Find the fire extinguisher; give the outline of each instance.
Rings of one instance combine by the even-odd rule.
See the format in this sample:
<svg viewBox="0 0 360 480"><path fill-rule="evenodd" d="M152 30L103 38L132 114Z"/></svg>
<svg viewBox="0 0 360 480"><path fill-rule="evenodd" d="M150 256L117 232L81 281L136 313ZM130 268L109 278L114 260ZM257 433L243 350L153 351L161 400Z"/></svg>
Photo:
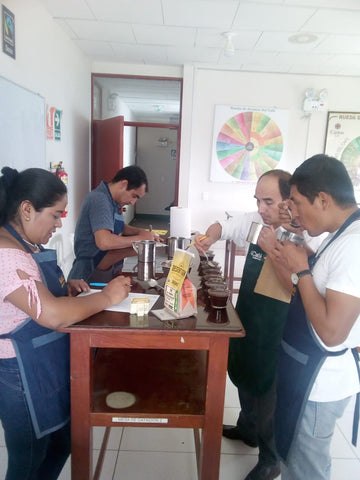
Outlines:
<svg viewBox="0 0 360 480"><path fill-rule="evenodd" d="M51 170L59 179L63 181L63 182L67 187L68 181L68 175L63 166L62 161L59 162L59 163L52 166L50 165ZM64 211L61 216L62 218L66 217L68 213L67 209L67 205Z"/></svg>

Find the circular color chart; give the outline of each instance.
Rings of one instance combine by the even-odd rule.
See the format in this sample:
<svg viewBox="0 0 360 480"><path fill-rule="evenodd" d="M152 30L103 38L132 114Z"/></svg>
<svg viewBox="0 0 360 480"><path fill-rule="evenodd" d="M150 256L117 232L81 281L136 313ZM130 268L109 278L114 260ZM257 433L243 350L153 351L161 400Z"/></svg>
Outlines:
<svg viewBox="0 0 360 480"><path fill-rule="evenodd" d="M236 179L246 181L255 181L264 173L276 167L281 158L283 150L283 138L280 130L277 124L268 116L259 112L248 111L236 115L230 118L223 126L218 135L216 145L216 151L220 166L229 174Z"/></svg>
<svg viewBox="0 0 360 480"><path fill-rule="evenodd" d="M345 166L349 174L355 189L357 190L360 189L360 137L357 137L351 141L345 148L342 153L340 159Z"/></svg>

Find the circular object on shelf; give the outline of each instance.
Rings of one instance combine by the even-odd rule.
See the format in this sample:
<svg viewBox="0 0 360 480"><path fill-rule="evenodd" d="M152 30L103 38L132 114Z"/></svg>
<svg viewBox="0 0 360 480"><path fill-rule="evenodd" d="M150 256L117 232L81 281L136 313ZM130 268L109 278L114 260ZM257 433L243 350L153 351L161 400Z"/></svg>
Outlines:
<svg viewBox="0 0 360 480"><path fill-rule="evenodd" d="M118 391L117 392L113 392L107 395L106 398L106 404L111 408L115 408L119 409L127 408L133 405L136 401L136 396L128 392Z"/></svg>

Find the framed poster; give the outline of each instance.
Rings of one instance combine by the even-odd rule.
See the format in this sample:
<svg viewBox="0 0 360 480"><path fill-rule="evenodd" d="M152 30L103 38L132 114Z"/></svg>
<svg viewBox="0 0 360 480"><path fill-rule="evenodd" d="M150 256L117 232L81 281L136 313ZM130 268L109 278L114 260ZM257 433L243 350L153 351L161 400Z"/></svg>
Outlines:
<svg viewBox="0 0 360 480"><path fill-rule="evenodd" d="M288 111L271 108L245 107L226 105L215 105L212 152L210 180L214 182L256 182L263 172L279 167L280 160L284 164L287 137Z"/></svg>
<svg viewBox="0 0 360 480"><path fill-rule="evenodd" d="M328 118L327 123L325 144L324 153L338 159L343 162L352 180L355 190L360 191L360 113L354 112L328 112Z"/></svg>
<svg viewBox="0 0 360 480"><path fill-rule="evenodd" d="M2 4L2 28L3 36L2 40L3 48L3 52L11 57L15 60L15 15Z"/></svg>

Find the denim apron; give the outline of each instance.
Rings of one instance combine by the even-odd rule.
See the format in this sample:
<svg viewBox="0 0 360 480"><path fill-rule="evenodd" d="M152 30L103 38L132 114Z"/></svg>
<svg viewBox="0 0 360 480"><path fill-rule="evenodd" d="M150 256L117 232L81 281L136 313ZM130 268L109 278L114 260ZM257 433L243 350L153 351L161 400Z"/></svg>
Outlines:
<svg viewBox="0 0 360 480"><path fill-rule="evenodd" d="M316 378L324 362L328 356L338 356L344 354L348 349L332 352L325 349L319 342L314 333L305 311L299 291L296 289L291 302L281 344L278 373L277 400L275 415L275 435L277 450L281 459L285 462L288 456L299 429L306 404ZM311 269L324 251L347 227L360 216L360 209L353 213L318 255L313 254L309 258L309 265ZM359 403L360 395L357 393L353 427L353 443L356 444L357 432L359 417ZM352 351L360 377L357 348L353 348Z"/></svg>
<svg viewBox="0 0 360 480"><path fill-rule="evenodd" d="M70 419L70 359L68 334L58 332L42 326L29 317L24 322L9 333L1 335L0 338L10 338L15 350L25 395L29 409L34 430L37 438L40 438L63 427ZM66 284L63 273L57 264L56 251L41 248L40 252L34 254L17 233L10 225L6 224L5 228L31 253L39 268L43 282L54 296L65 296L67 292Z"/></svg>
<svg viewBox="0 0 360 480"><path fill-rule="evenodd" d="M124 218L122 214L118 212L118 207L117 205L116 210L114 208L114 221L113 234L118 235L124 231ZM104 250L106 251L100 251L94 256L93 261L94 268L98 267L97 266L105 256L108 252L108 251Z"/></svg>
<svg viewBox="0 0 360 480"><path fill-rule="evenodd" d="M237 339L230 337L228 367L228 372L232 381L237 387L245 389L254 396L260 396L269 391L275 379L277 367L278 354L283 327L285 322L289 304L254 292L255 286L261 271L265 257L264 251L257 244L250 244L244 267L243 276L236 306L236 310L246 331L246 337Z"/></svg>
<svg viewBox="0 0 360 480"><path fill-rule="evenodd" d="M71 278L82 278L88 281L99 264L108 252L108 250L99 250L94 256L84 256L86 255L77 256L74 261L71 273ZM107 196L107 201L111 203L113 210L113 232L116 236L124 232L125 222L121 207L113 199L110 192L108 184L106 182L102 182L98 188L99 188L103 185L102 189L105 189ZM123 267L123 260L122 260L116 264L116 269L119 270Z"/></svg>

